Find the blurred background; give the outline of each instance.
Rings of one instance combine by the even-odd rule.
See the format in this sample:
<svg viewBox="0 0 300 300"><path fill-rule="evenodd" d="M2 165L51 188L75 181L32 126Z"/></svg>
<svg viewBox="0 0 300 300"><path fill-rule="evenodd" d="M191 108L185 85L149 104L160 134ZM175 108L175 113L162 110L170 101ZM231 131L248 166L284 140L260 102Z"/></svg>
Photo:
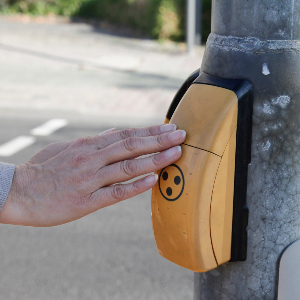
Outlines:
<svg viewBox="0 0 300 300"><path fill-rule="evenodd" d="M0 161L16 164L22 164L49 143L71 140L81 136L95 135L111 127L123 128L137 126L145 126L162 123L170 103L177 90L189 74L200 67L205 45L195 47L194 55L186 54L185 37L186 0L0 0ZM44 300L63 299L123 299L127 300L193 299L193 272L175 265L162 258L157 252L152 231L150 208L150 191L136 197L99 211L72 223L52 228L30 228L4 225L0 225L0 266L2 274L0 282L0 299ZM202 5L202 40L204 44L210 29L210 0L203 0Z"/></svg>

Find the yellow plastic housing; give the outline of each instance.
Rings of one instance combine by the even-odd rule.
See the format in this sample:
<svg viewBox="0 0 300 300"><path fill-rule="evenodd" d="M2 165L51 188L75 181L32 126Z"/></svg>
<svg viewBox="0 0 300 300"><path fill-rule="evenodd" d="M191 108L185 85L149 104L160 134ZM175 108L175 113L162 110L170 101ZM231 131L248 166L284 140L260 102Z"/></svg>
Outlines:
<svg viewBox="0 0 300 300"><path fill-rule="evenodd" d="M193 84L189 89L174 112L170 122L187 131L187 138L182 147L182 157L174 164L158 172L159 176L158 182L152 191L152 220L155 239L159 253L167 259L181 266L197 272L204 272L212 269L225 262L230 260L234 185L235 161L238 100L234 92L223 88L201 84Z"/></svg>

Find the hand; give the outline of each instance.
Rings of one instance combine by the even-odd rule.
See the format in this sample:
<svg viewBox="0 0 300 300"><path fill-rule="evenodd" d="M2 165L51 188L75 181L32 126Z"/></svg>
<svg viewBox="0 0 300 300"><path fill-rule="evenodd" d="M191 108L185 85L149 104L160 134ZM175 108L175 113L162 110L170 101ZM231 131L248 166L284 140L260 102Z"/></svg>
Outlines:
<svg viewBox="0 0 300 300"><path fill-rule="evenodd" d="M77 139L70 142L52 144L46 147L36 155L27 163L16 167L11 189L7 199L0 214L0 223L33 226L53 226L69 222L78 219L99 209L116 203L139 194L153 187L157 180L157 175L150 175L132 182L124 184L119 183L163 168L179 159L182 153L179 145L185 141L185 132L181 130L175 130L177 126L170 124L136 129L132 128L119 131L112 130L101 135ZM146 154L156 153L151 156L136 158Z"/></svg>

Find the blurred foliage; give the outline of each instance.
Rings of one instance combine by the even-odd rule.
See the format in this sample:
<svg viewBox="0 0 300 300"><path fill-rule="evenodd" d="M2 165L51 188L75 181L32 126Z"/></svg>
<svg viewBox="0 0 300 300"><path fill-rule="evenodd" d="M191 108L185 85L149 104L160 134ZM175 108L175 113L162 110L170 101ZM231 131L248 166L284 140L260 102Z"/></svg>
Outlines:
<svg viewBox="0 0 300 300"><path fill-rule="evenodd" d="M22 13L34 15L44 15L53 14L67 16L71 16L77 12L80 8L83 2L82 0L0 0L0 10L5 13Z"/></svg>
<svg viewBox="0 0 300 300"><path fill-rule="evenodd" d="M77 16L88 18L90 17L110 21L110 22L138 29L143 33L157 38L166 39L174 39L179 40L183 38L184 30L184 19L181 12L185 11L185 0L89 0L83 2L81 7L77 12Z"/></svg>
<svg viewBox="0 0 300 300"><path fill-rule="evenodd" d="M75 16L89 19L89 18L108 21L112 23L137 29L142 33L160 39L170 39L179 41L184 39L185 27L186 0L0 0L0 10L4 13L23 13L35 15L42 15L53 14L66 16L70 17ZM211 0L203 0L203 19L202 32L203 40L205 42L210 30Z"/></svg>

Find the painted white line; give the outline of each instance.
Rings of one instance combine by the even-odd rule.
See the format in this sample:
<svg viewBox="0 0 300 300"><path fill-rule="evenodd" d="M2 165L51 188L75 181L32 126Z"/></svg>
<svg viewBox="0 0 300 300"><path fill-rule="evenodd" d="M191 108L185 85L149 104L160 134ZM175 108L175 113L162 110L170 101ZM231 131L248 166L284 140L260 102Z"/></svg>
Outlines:
<svg viewBox="0 0 300 300"><path fill-rule="evenodd" d="M40 136L47 136L51 134L57 130L67 125L68 123L69 122L65 119L52 119L48 121L40 126L37 127L32 129L30 132L30 134Z"/></svg>
<svg viewBox="0 0 300 300"><path fill-rule="evenodd" d="M0 156L4 157L8 157L33 144L36 140L34 137L28 136L20 136L8 142L1 145L0 146Z"/></svg>

